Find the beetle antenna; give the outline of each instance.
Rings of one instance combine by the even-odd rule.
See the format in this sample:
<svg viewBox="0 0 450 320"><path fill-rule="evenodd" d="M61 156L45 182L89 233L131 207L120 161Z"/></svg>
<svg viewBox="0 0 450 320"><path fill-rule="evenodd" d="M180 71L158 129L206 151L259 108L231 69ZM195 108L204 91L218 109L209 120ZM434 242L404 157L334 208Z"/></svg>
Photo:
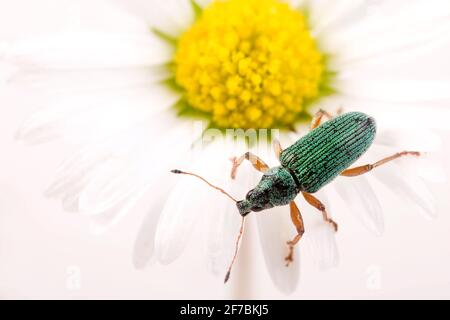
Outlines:
<svg viewBox="0 0 450 320"><path fill-rule="evenodd" d="M227 283L230 278L232 269L237 258L238 253L239 251L240 243L244 233L245 227L245 217L242 217L241 225L240 230L236 243L235 251L234 256L226 274L224 281L225 285Z"/></svg>
<svg viewBox="0 0 450 320"><path fill-rule="evenodd" d="M236 202L238 201L228 193L222 189L212 184L202 177L198 175L193 173L185 172L178 170L172 170L171 172L175 174L180 174L189 175L197 178L201 180L211 187L219 191L225 195L233 201Z"/></svg>

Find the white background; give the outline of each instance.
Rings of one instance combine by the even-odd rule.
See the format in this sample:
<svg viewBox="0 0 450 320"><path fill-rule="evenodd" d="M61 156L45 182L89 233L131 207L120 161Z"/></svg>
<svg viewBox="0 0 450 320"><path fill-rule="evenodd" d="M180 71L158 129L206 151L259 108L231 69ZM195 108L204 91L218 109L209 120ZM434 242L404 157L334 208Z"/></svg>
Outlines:
<svg viewBox="0 0 450 320"><path fill-rule="evenodd" d="M221 279L209 275L201 254L199 238L194 237L180 260L167 267L155 265L141 271L134 270L131 259L131 250L146 207L145 202L115 228L100 237L89 234L87 218L63 212L58 202L46 199L42 193L52 177L57 165L72 148L61 142L30 148L13 141L14 133L28 114L39 107L26 91L4 88L0 90L0 298L209 298L285 298L272 284L264 264L256 233L251 228L246 237L239 271L231 284L225 288ZM337 238L340 251L340 266L334 270L321 272L314 266L308 253L303 254L301 283L293 298L450 298L450 217L449 184L432 186L439 214L438 220L429 221L407 210L392 195L386 194L381 198L385 206L386 232L382 237L375 237L369 233L349 215L337 214L341 228ZM0 39L7 40L61 30L71 24L81 23L82 28L114 28L114 12L100 1L45 0L18 0L12 1L0 0ZM441 64L450 55L450 44L413 62L408 72L420 74L426 79L444 79L450 74L450 64ZM444 163L450 163L450 133L440 130L443 139ZM434 120L431 112L423 124ZM429 60L441 61L434 65Z"/></svg>

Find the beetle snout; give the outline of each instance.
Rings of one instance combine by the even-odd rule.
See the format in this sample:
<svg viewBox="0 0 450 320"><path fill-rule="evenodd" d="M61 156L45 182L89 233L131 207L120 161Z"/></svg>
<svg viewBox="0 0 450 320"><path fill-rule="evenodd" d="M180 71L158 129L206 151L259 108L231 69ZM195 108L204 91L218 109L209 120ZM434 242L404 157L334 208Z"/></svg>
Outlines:
<svg viewBox="0 0 450 320"><path fill-rule="evenodd" d="M251 213L251 207L250 202L246 200L241 200L243 201L238 201L236 204L239 211L240 215L244 217Z"/></svg>

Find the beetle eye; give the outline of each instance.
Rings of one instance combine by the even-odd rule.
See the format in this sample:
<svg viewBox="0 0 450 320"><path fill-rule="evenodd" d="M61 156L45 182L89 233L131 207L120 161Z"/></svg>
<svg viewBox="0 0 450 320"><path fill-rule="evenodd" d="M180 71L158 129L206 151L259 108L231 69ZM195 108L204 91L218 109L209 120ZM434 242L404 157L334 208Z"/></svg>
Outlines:
<svg viewBox="0 0 450 320"><path fill-rule="evenodd" d="M257 212L263 211L264 209L264 207L260 206L254 206L253 208L252 206L252 211Z"/></svg>
<svg viewBox="0 0 450 320"><path fill-rule="evenodd" d="M252 190L251 190L247 193L246 198L249 198L252 194L254 190L253 188Z"/></svg>

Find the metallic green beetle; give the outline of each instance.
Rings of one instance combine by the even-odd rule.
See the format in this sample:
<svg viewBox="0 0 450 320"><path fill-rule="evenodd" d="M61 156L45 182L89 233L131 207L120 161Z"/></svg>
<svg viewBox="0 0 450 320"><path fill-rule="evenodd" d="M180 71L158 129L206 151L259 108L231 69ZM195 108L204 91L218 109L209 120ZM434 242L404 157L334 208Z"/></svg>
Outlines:
<svg viewBox="0 0 450 320"><path fill-rule="evenodd" d="M248 152L239 158L234 158L231 176L234 180L238 168L244 160L249 160L256 169L264 174L257 186L248 192L244 200L237 201L223 190L212 185L204 179L197 175L176 170L172 171L175 173L192 175L203 180L211 186L225 194L235 202L243 220L237 243L236 254L237 254L239 242L242 236L245 216L252 212L258 212L278 206L290 205L291 219L297 230L297 235L287 243L289 248L288 254L285 259L288 266L293 260L294 246L299 242L305 231L302 216L294 200L300 192L307 202L321 212L325 221L331 224L336 232L339 227L329 216L324 205L313 194L339 176L354 177L368 172L388 162L407 155L421 156L419 152L404 151L383 159L375 163L348 169L355 162L367 151L374 141L376 134L376 123L373 118L359 112L345 113L334 118L329 114L323 111L319 111L314 118L311 127L311 132L283 151L278 141L274 141L274 148L281 165L277 167L271 168L256 156ZM229 277L235 256L226 277L225 282ZM332 119L322 124L321 123L324 117Z"/></svg>
<svg viewBox="0 0 450 320"><path fill-rule="evenodd" d="M327 122L299 140L293 145L279 154L281 166L267 170L257 187L248 193L245 200L237 202L238 208L241 215L246 215L252 211L256 212L276 206L288 205L300 192L315 193L338 176L364 154L373 142L376 132L376 125L374 119L361 113L354 112L345 114ZM243 158L256 157L248 153ZM241 160L235 162L235 167L240 164Z"/></svg>

